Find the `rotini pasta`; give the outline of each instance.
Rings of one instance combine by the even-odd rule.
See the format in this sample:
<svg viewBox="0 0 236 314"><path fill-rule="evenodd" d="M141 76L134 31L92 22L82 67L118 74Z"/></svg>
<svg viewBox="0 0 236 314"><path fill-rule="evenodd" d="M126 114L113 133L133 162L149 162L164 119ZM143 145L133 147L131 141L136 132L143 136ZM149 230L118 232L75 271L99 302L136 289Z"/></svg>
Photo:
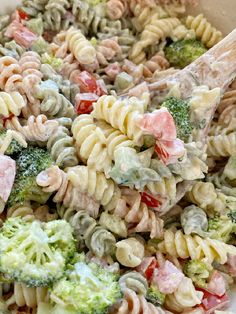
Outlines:
<svg viewBox="0 0 236 314"><path fill-rule="evenodd" d="M116 240L112 233L97 224L96 220L89 216L86 211L80 211L74 215L70 217L69 221L73 228L76 236L79 240L84 240L86 245L96 256L101 257L112 254L114 252Z"/></svg>
<svg viewBox="0 0 236 314"><path fill-rule="evenodd" d="M116 243L116 257L119 262L120 263L125 266L133 268L136 267L141 264L142 260L144 256L144 246L140 241L135 238L129 238L124 240L123 240Z"/></svg>
<svg viewBox="0 0 236 314"><path fill-rule="evenodd" d="M120 277L119 282L122 292L125 292L126 289L130 289L137 293L137 294L141 294L145 296L147 292L148 284L146 278L144 277L139 273L135 271L131 271L126 273Z"/></svg>
<svg viewBox="0 0 236 314"><path fill-rule="evenodd" d="M118 129L124 134L126 135L136 143L138 144L140 141L140 137L142 136L142 132L137 124L137 120L144 111L147 104L146 98L142 101L141 101L134 97L128 99L120 100L113 96L102 96L94 105L94 110L92 113L95 118L104 120L112 126L113 128Z"/></svg>
<svg viewBox="0 0 236 314"><path fill-rule="evenodd" d="M115 208L116 205L120 197L120 190L113 180L109 179L106 179L105 175L85 166L78 166L69 168L67 173L68 179L72 182L73 186L83 193L88 193L89 196L94 198L97 201L101 203L101 205L107 208Z"/></svg>
<svg viewBox="0 0 236 314"><path fill-rule="evenodd" d="M0 88L1 90L5 90L7 92L17 91L22 80L21 72L21 68L17 60L12 57L6 56L1 58L0 59L0 71L1 75L0 76Z"/></svg>
<svg viewBox="0 0 236 314"><path fill-rule="evenodd" d="M67 128L63 126L59 126L59 127L55 129L51 132L50 137L47 143L47 147L50 152L53 159L58 166L63 168L67 167L71 167L76 165L78 164L78 160L75 147L74 146L74 142L72 137L71 137Z"/></svg>
<svg viewBox="0 0 236 314"><path fill-rule="evenodd" d="M123 300L119 308L115 313L116 314L121 314L138 313L149 314L147 313L159 314L163 314L168 313L160 308L155 307L152 303L147 302L144 296L140 296L130 289L127 288L125 291Z"/></svg>
<svg viewBox="0 0 236 314"><path fill-rule="evenodd" d="M72 127L72 131L74 138L76 142L76 146L78 154L82 161L87 163L88 166L93 168L99 171L103 171L107 172L111 166L111 159L108 155L108 151L106 147L107 141L103 132L100 127L96 126L96 125L92 116L83 114L77 117L74 121ZM112 141L110 141L110 146L113 147Z"/></svg>
<svg viewBox="0 0 236 314"><path fill-rule="evenodd" d="M137 232L137 233L142 232L150 232L150 238L162 238L163 234L163 220L158 217L155 212L148 208L146 204L141 202L141 197L139 193L135 191L127 190L122 191L123 196L115 209L114 213L118 216L124 219L127 223L131 223L134 225L129 231L130 233Z"/></svg>
<svg viewBox="0 0 236 314"><path fill-rule="evenodd" d="M70 6L70 2L67 0L49 0L46 5L45 7L44 18L44 25L45 29L56 31L60 31L61 29L65 29L69 28L69 23L71 22L65 19L65 18L67 11L68 10ZM65 24L67 25L65 27L64 23Z"/></svg>
<svg viewBox="0 0 236 314"><path fill-rule="evenodd" d="M66 117L70 118L74 117L75 113L72 103L61 94L59 93L54 89L49 89L41 90L39 89L37 93L37 99L38 97L42 101L40 107L41 112L50 118L61 117Z"/></svg>
<svg viewBox="0 0 236 314"><path fill-rule="evenodd" d="M141 40L136 43L135 43L130 52L130 59L135 62L135 63L141 63L139 59L141 58L138 58L138 62L137 61L137 56L139 56L141 52L142 53L145 48L155 43L157 43L161 40L164 40L166 37L171 36L173 29L180 25L180 21L176 18L167 18L165 19L159 19L161 20L155 19L151 20L149 24L146 25L141 35Z"/></svg>
<svg viewBox="0 0 236 314"><path fill-rule="evenodd" d="M155 314L188 313L200 314L212 292L220 305L228 303L226 290L233 280L236 253L235 236L236 180L234 143L236 110L236 82L230 83L235 75L234 41L226 40L232 67L227 67L229 57L219 51L226 46L220 44L183 71L169 66L177 65L182 53L191 55L186 57L186 65L196 53L203 54L223 37L202 15L187 17L188 6L194 6L198 0L22 0L12 14L0 16L0 279L0 313L24 314L69 313ZM181 49L174 54L176 64L170 56L170 49ZM222 70L229 73L222 79ZM204 296L199 287L207 291Z"/></svg>
<svg viewBox="0 0 236 314"><path fill-rule="evenodd" d="M167 295L165 303L168 309L179 312L182 312L184 309L193 307L201 303L202 298L203 296L203 292L197 291L194 286L191 279L185 277L180 284L177 290L173 294L169 295Z"/></svg>
<svg viewBox="0 0 236 314"><path fill-rule="evenodd" d="M232 132L226 135L224 134L220 134L215 136L208 136L207 139L207 152L208 156L217 158L224 157L228 157L236 154L235 147L236 149L236 132Z"/></svg>
<svg viewBox="0 0 236 314"><path fill-rule="evenodd" d="M91 64L95 62L96 58L96 51L94 47L92 45L84 36L79 30L71 29L67 31L66 37L66 41L70 50L74 55L77 60L82 64Z"/></svg>
<svg viewBox="0 0 236 314"><path fill-rule="evenodd" d="M164 234L164 241L159 244L158 247L161 252L170 254L170 255L186 259L190 257L193 260L203 260L211 264L214 260L221 264L225 264L227 261L227 254L236 254L236 249L233 245L228 245L220 241L207 238L203 239L197 235L192 236L183 234L184 233L180 230L174 233L174 232L170 230L166 230Z"/></svg>
<svg viewBox="0 0 236 314"><path fill-rule="evenodd" d="M119 19L124 15L127 13L128 9L128 4L126 0L109 0L107 3L107 13L110 19L115 20Z"/></svg>
<svg viewBox="0 0 236 314"><path fill-rule="evenodd" d="M38 185L42 187L45 192L54 192L56 193L53 199L54 202L58 203L62 203L66 208L70 207L76 210L81 210L86 209L92 217L97 217L99 209L99 204L91 197L87 195L89 194L82 193L76 188L72 184L68 179L67 174L61 170L56 166L52 166L52 167L41 173L37 177L36 181Z"/></svg>
<svg viewBox="0 0 236 314"><path fill-rule="evenodd" d="M19 307L27 306L31 308L33 308L37 306L39 302L46 302L49 300L48 293L48 289L45 287L28 287L24 284L15 282L14 285L14 292L11 298L6 301L6 305L9 306L12 304L16 303Z"/></svg>
<svg viewBox="0 0 236 314"><path fill-rule="evenodd" d="M186 22L186 26L191 29L193 29L196 33L196 37L202 41L208 48L210 48L219 42L222 38L222 33L211 26L211 25L202 14L200 14L196 17L190 16L187 17Z"/></svg>
<svg viewBox="0 0 236 314"><path fill-rule="evenodd" d="M11 113L12 114L16 116L19 116L21 112L21 111L26 105L26 104L22 96L17 92L5 93L7 92L0 92L0 114L4 116L5 117L9 117Z"/></svg>

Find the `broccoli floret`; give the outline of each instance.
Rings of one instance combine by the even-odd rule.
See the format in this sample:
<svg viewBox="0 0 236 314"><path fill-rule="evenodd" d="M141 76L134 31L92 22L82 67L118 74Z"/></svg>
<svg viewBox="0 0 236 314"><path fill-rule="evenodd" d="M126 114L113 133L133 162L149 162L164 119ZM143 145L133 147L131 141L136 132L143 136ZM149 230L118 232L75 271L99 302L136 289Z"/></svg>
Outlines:
<svg viewBox="0 0 236 314"><path fill-rule="evenodd" d="M177 136L184 141L187 141L192 131L192 126L190 120L190 107L188 102L174 97L170 97L166 99L162 105L162 107L166 107L172 116L175 122L177 129Z"/></svg>
<svg viewBox="0 0 236 314"><path fill-rule="evenodd" d="M11 143L7 149L5 153L7 155L11 156L16 154L20 152L24 149L24 147L14 139L12 139ZM0 143L6 136L7 130L5 129L0 129Z"/></svg>
<svg viewBox="0 0 236 314"><path fill-rule="evenodd" d="M205 288L207 283L207 279L208 279L211 273L212 267L211 269L211 265L208 264L198 260L190 260L192 261L188 261L184 266L183 270L186 276L190 278L191 278L195 285L201 288Z"/></svg>
<svg viewBox="0 0 236 314"><path fill-rule="evenodd" d="M35 201L43 205L47 201L50 196L50 193L46 193L42 191L42 188L37 185L36 180L37 175L42 171L50 167L53 163L51 156L48 152L43 149L35 147L28 147L21 152L16 160L17 175L8 201L8 206L12 206L18 203L22 203L26 201Z"/></svg>
<svg viewBox="0 0 236 314"><path fill-rule="evenodd" d="M165 300L165 295L159 291L157 287L153 285L152 285L148 288L146 296L147 301L148 301L155 305L156 306L160 306L164 304Z"/></svg>
<svg viewBox="0 0 236 314"><path fill-rule="evenodd" d="M208 228L209 236L214 239L220 240L226 242L227 242L231 239L232 235L235 231L235 223L233 223L231 219L227 216L215 216L214 218L210 218L208 221Z"/></svg>
<svg viewBox="0 0 236 314"><path fill-rule="evenodd" d="M198 58L207 51L207 50L203 44L199 41L194 39L190 39L186 40L182 40L175 42L171 43L170 45L165 48L165 55L168 60L172 66L182 68L186 67L188 65Z"/></svg>
<svg viewBox="0 0 236 314"><path fill-rule="evenodd" d="M236 211L235 210L231 210L228 214L228 216L235 225L236 223Z"/></svg>
<svg viewBox="0 0 236 314"><path fill-rule="evenodd" d="M27 222L21 218L18 217L14 218L9 218L4 224L0 231L0 240L1 244L0 251L0 271L10 279L25 283L29 286L46 286L59 279L64 275L66 265L70 258L75 252L75 241L72 234L72 228L66 221L60 220L44 223L37 221Z"/></svg>
<svg viewBox="0 0 236 314"><path fill-rule="evenodd" d="M45 150L40 148L34 147L29 146L29 147L23 150L20 154L16 161L17 170L17 174L18 176L29 177L37 176L40 172L48 168L52 165L53 162L50 154Z"/></svg>
<svg viewBox="0 0 236 314"><path fill-rule="evenodd" d="M82 258L74 264L70 272L61 280L54 284L50 296L52 301L59 305L62 305L65 310L71 311L71 314L85 314L106 313L109 307L115 303L121 296L121 292L117 276L109 271L94 263L90 262L86 263L83 257L85 255L81 254Z"/></svg>

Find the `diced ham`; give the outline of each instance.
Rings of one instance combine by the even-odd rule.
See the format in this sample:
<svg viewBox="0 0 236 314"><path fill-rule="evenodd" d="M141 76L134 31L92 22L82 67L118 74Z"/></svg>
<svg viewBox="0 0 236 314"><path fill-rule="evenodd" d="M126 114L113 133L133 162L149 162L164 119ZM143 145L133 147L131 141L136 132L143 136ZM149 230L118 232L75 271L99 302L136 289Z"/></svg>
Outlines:
<svg viewBox="0 0 236 314"><path fill-rule="evenodd" d="M139 121L139 125L142 130L148 134L152 135L158 140L168 141L172 141L176 139L177 135L177 133L175 123L173 118L166 108L162 108L160 109L155 111L151 113L144 114L143 118Z"/></svg>
<svg viewBox="0 0 236 314"><path fill-rule="evenodd" d="M5 35L10 38L12 38L20 45L26 47L24 48L29 48L33 42L37 39L37 35L29 30L28 28L24 26L19 22L15 20L7 27L5 34Z"/></svg>
<svg viewBox="0 0 236 314"><path fill-rule="evenodd" d="M184 156L185 153L184 142L178 138L172 141L162 141L164 140L157 141L159 140L156 141L155 150L160 160L161 160L166 164L172 164L178 162L178 159Z"/></svg>
<svg viewBox="0 0 236 314"><path fill-rule="evenodd" d="M215 313L216 310L224 310L228 308L229 306L229 301L230 303L229 297L225 294L221 297L219 297L215 295L209 294L207 293L208 292L204 293L203 299L201 304L200 307L201 308L203 309L205 314L211 314Z"/></svg>
<svg viewBox="0 0 236 314"><path fill-rule="evenodd" d="M153 279L153 283L157 285L160 291L161 292L165 294L170 294L175 292L178 288L180 284L184 277L184 275L175 265L168 261L166 261L164 265L160 267L158 273Z"/></svg>
<svg viewBox="0 0 236 314"><path fill-rule="evenodd" d="M116 63L109 64L105 69L105 72L110 79L115 80L116 76L121 72L121 68L118 62L114 62Z"/></svg>
<svg viewBox="0 0 236 314"><path fill-rule="evenodd" d="M214 294L218 296L222 296L225 294L226 290L226 284L224 278L219 271L215 270L212 275L210 281L207 285L206 290L212 294Z"/></svg>
<svg viewBox="0 0 236 314"><path fill-rule="evenodd" d="M0 197L4 203L6 203L8 199L11 192L15 177L16 173L16 165L14 160L7 156L0 154Z"/></svg>

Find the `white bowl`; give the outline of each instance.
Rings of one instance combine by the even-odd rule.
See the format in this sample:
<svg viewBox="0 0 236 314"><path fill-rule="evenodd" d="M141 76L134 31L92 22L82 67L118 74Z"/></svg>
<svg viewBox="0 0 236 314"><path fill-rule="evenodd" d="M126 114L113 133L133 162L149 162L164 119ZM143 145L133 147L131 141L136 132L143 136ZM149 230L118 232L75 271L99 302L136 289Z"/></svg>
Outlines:
<svg viewBox="0 0 236 314"><path fill-rule="evenodd" d="M236 0L200 0L200 6L189 11L189 13L197 14L198 13L203 13L213 25L223 32L225 35L231 31L236 27ZM0 13L3 14L8 12L21 2L21 0L0 0ZM231 304L230 311L236 314L236 287L232 292L232 300Z"/></svg>

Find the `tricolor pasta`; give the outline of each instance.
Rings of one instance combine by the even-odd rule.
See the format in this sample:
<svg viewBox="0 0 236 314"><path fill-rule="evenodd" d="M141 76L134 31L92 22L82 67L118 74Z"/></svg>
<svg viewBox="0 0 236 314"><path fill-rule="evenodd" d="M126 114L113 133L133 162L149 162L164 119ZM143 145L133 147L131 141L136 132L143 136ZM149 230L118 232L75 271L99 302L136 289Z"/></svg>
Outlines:
<svg viewBox="0 0 236 314"><path fill-rule="evenodd" d="M223 92L220 87L211 88L212 82L201 84L202 77L196 73L186 82L181 70L217 44L224 36L202 15L186 17L189 8L197 5L198 0L23 0L11 15L0 15L0 313L23 314L102 314L173 314L209 314L227 305L230 277L235 277L236 245L236 180L235 133L236 104L235 81ZM219 64L215 65L210 58L209 73L214 70L214 85L217 80Z"/></svg>

